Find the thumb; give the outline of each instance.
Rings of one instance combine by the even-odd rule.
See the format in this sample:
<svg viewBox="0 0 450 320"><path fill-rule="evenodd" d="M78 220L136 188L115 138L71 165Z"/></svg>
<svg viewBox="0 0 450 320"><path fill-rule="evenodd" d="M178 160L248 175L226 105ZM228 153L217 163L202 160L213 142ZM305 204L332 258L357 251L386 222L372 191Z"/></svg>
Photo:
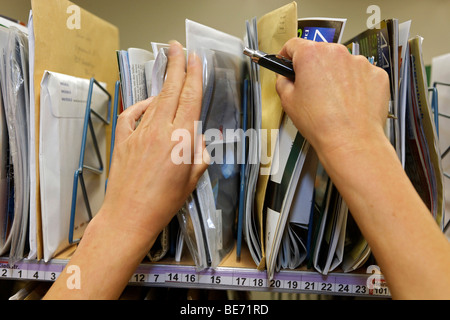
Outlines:
<svg viewBox="0 0 450 320"><path fill-rule="evenodd" d="M295 84L289 79L283 76L279 75L277 75L276 88L276 90L280 98L283 108L287 105L289 105L289 101L290 101L295 89Z"/></svg>
<svg viewBox="0 0 450 320"><path fill-rule="evenodd" d="M151 104L153 97L142 101L141 101L128 108L119 115L116 126L115 143L119 143L128 138L131 134L136 128L136 123L140 118L144 114Z"/></svg>

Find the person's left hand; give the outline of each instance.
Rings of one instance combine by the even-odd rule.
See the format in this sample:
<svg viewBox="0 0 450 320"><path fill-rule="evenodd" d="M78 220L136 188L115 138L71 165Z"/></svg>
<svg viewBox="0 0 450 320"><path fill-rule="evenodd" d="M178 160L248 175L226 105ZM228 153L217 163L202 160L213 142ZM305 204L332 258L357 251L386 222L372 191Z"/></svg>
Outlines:
<svg viewBox="0 0 450 320"><path fill-rule="evenodd" d="M202 92L202 67L200 59L194 54L190 54L186 70L185 55L180 44L175 42L170 45L168 57L167 77L160 95L138 103L124 111L119 117L117 124L115 143L105 199L102 210L108 215L108 219L115 219L123 232L143 238L158 234L170 221L176 213L183 205L187 197L195 188L198 180L207 168L208 164L203 161L199 164L193 164L195 151L203 153L204 146L201 142L194 151L194 141L196 133L194 122L199 120L201 108ZM178 164L172 160L174 150L191 150L191 162ZM172 142L173 132L178 128L190 136ZM136 121L142 117L140 124L136 127Z"/></svg>

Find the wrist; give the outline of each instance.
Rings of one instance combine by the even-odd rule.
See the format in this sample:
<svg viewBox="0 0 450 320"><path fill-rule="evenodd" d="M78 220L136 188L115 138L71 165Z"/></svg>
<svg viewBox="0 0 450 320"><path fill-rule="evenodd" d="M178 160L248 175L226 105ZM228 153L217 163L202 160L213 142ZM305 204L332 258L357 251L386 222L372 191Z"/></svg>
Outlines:
<svg viewBox="0 0 450 320"><path fill-rule="evenodd" d="M155 241L158 235L158 231L145 230L139 226L131 219L123 219L127 215L134 216L130 211L126 215L118 213L115 209L108 206L105 203L98 212L89 224L85 233L84 238L87 236L100 239L104 238L113 243L117 243L118 247L114 247L114 251L119 250L129 252L138 259L142 259L149 250ZM120 254L125 254L121 252L117 252Z"/></svg>
<svg viewBox="0 0 450 320"><path fill-rule="evenodd" d="M364 197L356 196L362 194L364 190L368 192L376 187L380 192L384 185L374 185L379 181L379 177L388 177L392 179L409 182L403 169L394 148L383 132L379 133L373 132L373 134L362 136L352 137L345 142L330 148L319 151L318 154L320 160L327 173L348 204L356 202L350 200L355 200L363 208L369 204L364 202Z"/></svg>
<svg viewBox="0 0 450 320"><path fill-rule="evenodd" d="M315 149L324 167L330 171L339 171L344 170L346 166L350 166L356 161L366 161L372 158L375 153L382 155L392 154L392 152L396 153L390 142L382 130L382 128L359 134L349 133L348 134L342 133L331 138L324 138L316 142Z"/></svg>
<svg viewBox="0 0 450 320"><path fill-rule="evenodd" d="M394 193L394 189L411 189L413 188L400 162L396 152L391 143L384 134L380 135L375 134L372 136L367 136L362 139L353 139L327 152L323 152L319 154L319 158L329 176L345 200L350 210L360 226L364 224L369 226L374 224L374 220L380 216L368 214L370 208L375 208L377 203L389 203L390 207L397 208L401 202L399 199L388 196ZM386 177L381 180L380 177Z"/></svg>
<svg viewBox="0 0 450 320"><path fill-rule="evenodd" d="M63 271L45 298L50 299L117 299L120 295L151 246L152 242L146 241L127 232L126 228L121 227L119 221L110 216L111 213L102 208L91 221L86 229L77 249L66 267L77 266L79 288L72 290L67 286L71 272Z"/></svg>
<svg viewBox="0 0 450 320"><path fill-rule="evenodd" d="M155 241L160 232L168 225L178 210L178 207L173 204L181 202L173 196L159 190L157 185L153 185L145 191L141 189L129 190L125 192L116 188L108 187L103 204L97 215L102 217L101 219L107 220L112 226L122 232L126 232L130 237L135 237L140 241ZM178 205L181 207L183 202Z"/></svg>

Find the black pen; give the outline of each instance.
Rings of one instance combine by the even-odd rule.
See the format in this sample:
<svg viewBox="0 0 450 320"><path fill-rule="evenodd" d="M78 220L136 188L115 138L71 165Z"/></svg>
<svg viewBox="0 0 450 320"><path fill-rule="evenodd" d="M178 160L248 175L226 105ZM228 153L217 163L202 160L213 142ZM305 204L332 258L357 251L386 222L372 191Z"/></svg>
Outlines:
<svg viewBox="0 0 450 320"><path fill-rule="evenodd" d="M286 58L280 55L268 54L264 52L257 50L253 50L249 48L245 47L243 53L251 58L253 62L258 64L263 67L275 72L288 78L295 82L295 74L292 62ZM390 119L398 119L393 113L389 112L387 117Z"/></svg>
<svg viewBox="0 0 450 320"><path fill-rule="evenodd" d="M295 73L293 67L292 61L289 60L279 55L269 54L263 52L258 50L253 50L246 47L244 49L244 54L250 57L252 61L258 64L263 67L275 72L288 78L295 82Z"/></svg>

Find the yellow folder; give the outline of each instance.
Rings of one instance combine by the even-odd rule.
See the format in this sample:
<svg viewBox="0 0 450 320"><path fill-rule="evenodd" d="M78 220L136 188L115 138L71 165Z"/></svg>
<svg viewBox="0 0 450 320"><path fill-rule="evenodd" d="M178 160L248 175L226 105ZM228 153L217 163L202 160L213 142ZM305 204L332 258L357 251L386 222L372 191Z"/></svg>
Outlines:
<svg viewBox="0 0 450 320"><path fill-rule="evenodd" d="M292 2L263 16L259 19L257 24L258 32L258 40L259 50L269 53L274 54L278 53L289 39L296 37L297 33L297 2ZM272 156L276 142L271 140L271 130L279 129L283 115L280 99L276 91L276 74L273 72L261 67L260 71L261 83L262 111L262 131L267 130L267 141L263 134L261 140L262 155ZM262 259L257 269L262 270L265 268L265 234L264 230L265 224L264 200L270 171L271 162L265 164L261 162L261 169L257 184L256 197L256 209L259 217L260 235L262 250Z"/></svg>
<svg viewBox="0 0 450 320"><path fill-rule="evenodd" d="M34 137L36 161L36 185L30 186L36 190L36 221L37 243L37 258L41 259L43 255L41 223L39 176L39 146L40 84L45 70L51 71L88 79L94 76L97 81L106 82L109 93L113 96L115 82L118 78L116 52L119 48L119 32L116 27L92 14L69 1L63 0L31 0L32 9L35 45L34 64L34 76L33 81L35 98ZM111 129L110 126L107 130L107 136L110 138ZM107 146L111 145L108 138ZM106 153L109 154L109 147Z"/></svg>

